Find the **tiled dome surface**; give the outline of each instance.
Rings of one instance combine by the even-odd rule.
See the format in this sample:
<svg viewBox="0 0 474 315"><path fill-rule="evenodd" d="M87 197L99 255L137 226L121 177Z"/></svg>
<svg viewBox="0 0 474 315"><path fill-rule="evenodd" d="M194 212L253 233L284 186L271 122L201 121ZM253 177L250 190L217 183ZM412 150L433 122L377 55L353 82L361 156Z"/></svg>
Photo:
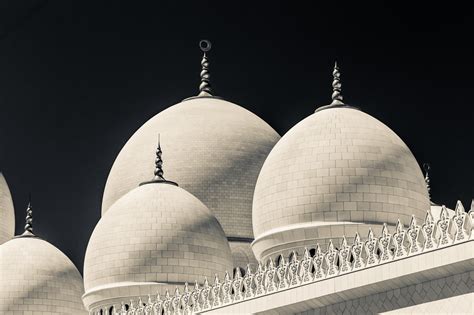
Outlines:
<svg viewBox="0 0 474 315"><path fill-rule="evenodd" d="M87 314L82 302L81 297L84 291L81 275L71 261L58 249L44 240L32 237L19 237L0 245L0 314Z"/></svg>
<svg viewBox="0 0 474 315"><path fill-rule="evenodd" d="M154 283L173 284L198 281L203 281L205 276L211 279L215 273L222 274L233 267L231 252L223 231L219 223L206 206L195 197L181 188L172 185L162 184L149 184L138 187L125 195L114 204L98 223L90 239L87 249L84 267L84 284L87 292L103 286L112 287L121 283Z"/></svg>
<svg viewBox="0 0 474 315"><path fill-rule="evenodd" d="M253 227L256 238L273 230L309 222L357 222L369 224L386 222L393 225L399 217L407 225L412 214L422 220L430 206L427 190L422 173L416 160L408 148L396 134L381 122L365 113L351 108L334 108L320 111L303 120L290 130L276 145L267 158L257 181L253 203Z"/></svg>
<svg viewBox="0 0 474 315"><path fill-rule="evenodd" d="M5 179L2 173L0 171L0 244L1 244L9 240L14 236L15 224L15 220L13 203L9 188Z"/></svg>
<svg viewBox="0 0 474 315"><path fill-rule="evenodd" d="M102 213L104 214L117 199L149 178L150 166L153 165L154 157L150 152L155 152L158 133L160 133L164 152L165 176L174 180L204 203L214 214L222 226L227 236L249 238L253 237L251 217L252 199L257 176L267 155L280 137L267 123L249 111L235 104L216 98L195 98L177 104L161 112L149 120L130 138L117 157L108 178L103 198Z"/></svg>

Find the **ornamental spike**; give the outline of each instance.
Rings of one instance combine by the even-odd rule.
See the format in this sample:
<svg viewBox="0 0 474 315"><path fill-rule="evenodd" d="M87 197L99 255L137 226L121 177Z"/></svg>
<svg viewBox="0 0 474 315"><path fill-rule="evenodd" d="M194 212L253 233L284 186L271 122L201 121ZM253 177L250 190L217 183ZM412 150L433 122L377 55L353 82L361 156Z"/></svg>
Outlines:
<svg viewBox="0 0 474 315"><path fill-rule="evenodd" d="M214 279L214 285L221 283L220 282L219 278L217 273L216 272Z"/></svg>
<svg viewBox="0 0 474 315"><path fill-rule="evenodd" d="M374 239L374 235L372 230L369 226L368 239L368 240L372 240Z"/></svg>
<svg viewBox="0 0 474 315"><path fill-rule="evenodd" d="M329 252L334 250L334 246L331 238L329 241L329 242L327 251Z"/></svg>
<svg viewBox="0 0 474 315"><path fill-rule="evenodd" d="M397 220L396 229L396 233L401 233L403 229L403 225L400 220L400 219Z"/></svg>
<svg viewBox="0 0 474 315"><path fill-rule="evenodd" d="M26 216L25 221L24 232L19 236L17 237L35 237L34 233L33 232L33 209L31 203L31 194L29 194L29 200L28 205L26 211Z"/></svg>
<svg viewBox="0 0 474 315"><path fill-rule="evenodd" d="M425 172L425 178L424 178L426 186L428 192L428 196L431 201L431 195L430 191L431 191L430 183L429 172L431 169L431 167L429 163L424 163L423 166L423 168Z"/></svg>
<svg viewBox="0 0 474 315"><path fill-rule="evenodd" d="M383 237L386 237L389 233L388 228L386 224L387 223L383 223L382 233L381 231L381 233Z"/></svg>
<svg viewBox="0 0 474 315"><path fill-rule="evenodd" d="M460 200L458 200L456 204L455 213L458 216L465 212L465 210Z"/></svg>
<svg viewBox="0 0 474 315"><path fill-rule="evenodd" d="M309 251L307 247L305 247L304 252L304 259L308 259L310 256L310 255Z"/></svg>
<svg viewBox="0 0 474 315"><path fill-rule="evenodd" d="M246 269L246 275L251 275L253 274L250 264L247 264Z"/></svg>
<svg viewBox="0 0 474 315"><path fill-rule="evenodd" d="M25 228L25 232L33 233L33 210L31 204L31 195L30 195L28 204L26 212L27 213L26 217Z"/></svg>
<svg viewBox="0 0 474 315"><path fill-rule="evenodd" d="M356 232L354 239L354 244L361 242L360 241L360 237L358 232Z"/></svg>
<svg viewBox="0 0 474 315"><path fill-rule="evenodd" d="M154 179L155 180L160 180L164 181L165 180L163 176L164 172L163 169L162 165L163 167L162 153L160 141L160 134L158 134L158 144L156 152L155 164Z"/></svg>
<svg viewBox="0 0 474 315"><path fill-rule="evenodd" d="M197 96L201 97L212 96L212 91L210 83L209 62L207 57L206 52L210 51L212 46L211 42L208 40L201 40L199 43L200 48L203 53L203 56L201 61L201 65L202 69L200 75L201 83L200 81L199 91L199 95Z"/></svg>
<svg viewBox="0 0 474 315"><path fill-rule="evenodd" d="M340 74L338 66L336 61L334 66L333 75L333 80L332 84L333 90L332 97L332 101L331 105L344 105L343 100L342 91L341 89L342 85L340 81Z"/></svg>
<svg viewBox="0 0 474 315"><path fill-rule="evenodd" d="M414 215L412 215L410 223L409 228L412 229L417 225L416 219Z"/></svg>

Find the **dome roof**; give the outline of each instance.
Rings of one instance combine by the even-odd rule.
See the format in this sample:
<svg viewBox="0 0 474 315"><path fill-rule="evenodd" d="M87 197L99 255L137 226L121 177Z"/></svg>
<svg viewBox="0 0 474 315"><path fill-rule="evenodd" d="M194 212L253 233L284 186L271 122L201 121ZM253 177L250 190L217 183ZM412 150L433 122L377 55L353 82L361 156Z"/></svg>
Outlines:
<svg viewBox="0 0 474 315"><path fill-rule="evenodd" d="M0 314L30 313L53 314L87 314L80 298L84 292L82 279L80 274L72 262L59 250L49 243L36 237L17 237L0 246Z"/></svg>
<svg viewBox="0 0 474 315"><path fill-rule="evenodd" d="M15 223L14 208L12 199L8 185L2 173L0 171L0 244L1 244L11 239L14 235L15 227Z"/></svg>
<svg viewBox="0 0 474 315"><path fill-rule="evenodd" d="M260 244L256 250L258 239L271 238L283 231L293 231L313 226L312 236L294 232L286 235L291 241L307 239L318 240L320 237L314 227L332 225L326 236L331 237L340 237L346 233L342 223L380 224L386 222L394 225L399 217L407 225L413 213L418 218L423 219L430 206L426 185L420 168L413 155L403 141L383 123L363 112L350 107L338 107L318 111L300 122L285 134L272 150L264 164L257 181L253 203L253 226L256 239L253 248L258 258L269 246Z"/></svg>
<svg viewBox="0 0 474 315"><path fill-rule="evenodd" d="M84 280L86 292L84 299L85 304L95 308L94 298L88 299L101 289L99 302L106 296L111 299L119 296L138 295L130 287L134 285L147 286L148 292L167 289L186 282L203 281L205 276L213 277L215 273L222 274L233 267L231 252L223 231L219 223L206 206L195 197L183 189L167 183L151 183L136 188L115 202L98 223L92 235L87 248L84 267ZM123 289L114 292L119 287ZM155 284L154 288L148 287Z"/></svg>
<svg viewBox="0 0 474 315"><path fill-rule="evenodd" d="M271 127L256 115L237 105L218 98L210 97L196 97L184 101L161 112L149 120L131 137L115 160L107 181L103 198L102 213L104 214L115 201L149 177L149 168L155 158L147 152L154 150L157 140L157 134L161 133L165 140L167 161L166 166L168 176L174 179L185 189L201 200L216 216L228 237L237 237L252 238L251 208L255 183L262 165L269 152L280 137Z"/></svg>

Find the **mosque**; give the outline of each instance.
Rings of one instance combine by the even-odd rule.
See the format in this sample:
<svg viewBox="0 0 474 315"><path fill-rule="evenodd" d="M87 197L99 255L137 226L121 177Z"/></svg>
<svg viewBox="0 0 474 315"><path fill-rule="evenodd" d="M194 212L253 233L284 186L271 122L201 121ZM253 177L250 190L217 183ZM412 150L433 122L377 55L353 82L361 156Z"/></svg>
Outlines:
<svg viewBox="0 0 474 315"><path fill-rule="evenodd" d="M395 314L474 313L474 210L466 211L459 201L453 211L430 200L428 167L424 175L409 148L391 129L358 107L344 103L339 67L333 69L332 101L298 123L282 137L264 121L248 110L213 94L210 83L209 60L210 41L201 41L202 57L199 93L157 114L136 131L118 154L107 179L102 204L102 216L91 235L85 257L83 275L59 249L33 234L33 207L28 204L24 234L14 236L14 209L8 185L0 172L0 314L92 314L97 315L160 314Z"/></svg>

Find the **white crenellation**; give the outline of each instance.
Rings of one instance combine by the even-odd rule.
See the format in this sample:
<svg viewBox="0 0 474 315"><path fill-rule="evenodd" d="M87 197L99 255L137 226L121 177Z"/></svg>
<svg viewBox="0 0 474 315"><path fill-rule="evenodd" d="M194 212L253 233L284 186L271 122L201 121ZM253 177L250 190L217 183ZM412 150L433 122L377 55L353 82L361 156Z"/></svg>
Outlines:
<svg viewBox="0 0 474 315"><path fill-rule="evenodd" d="M391 248L390 249L391 243L391 235L390 235L386 224L384 224L382 230L382 234L378 241L380 252L380 258L379 263L382 263L393 260L393 254Z"/></svg>
<svg viewBox="0 0 474 315"><path fill-rule="evenodd" d="M128 304L122 303L117 312L117 305L110 305L99 307L91 311L91 315L186 315L200 313L242 301L256 298L273 292L286 290L313 282L377 265L389 263L398 259L417 255L441 248L468 241L473 238L474 217L472 206L469 214L465 212L462 204L458 202L454 216L450 218L444 205L439 219L436 223L428 210L424 223L420 227L413 216L409 227L405 229L399 220L393 235L389 232L388 227L384 224L380 237L376 237L370 229L366 241L362 242L357 233L351 246L344 236L338 249L330 240L327 250L323 253L318 243L312 256L309 250L305 247L303 258L299 259L296 251L292 252L289 258L281 256L276 267L271 257L265 265L261 261L255 271L248 265L244 276L242 277L241 268L236 268L233 280L227 272L222 283L216 274L214 282L211 286L206 278L201 288L197 282L191 292L186 283L182 294L177 287L172 297L167 290L164 299L158 294L155 299L149 294L147 302L143 302L141 298Z"/></svg>

